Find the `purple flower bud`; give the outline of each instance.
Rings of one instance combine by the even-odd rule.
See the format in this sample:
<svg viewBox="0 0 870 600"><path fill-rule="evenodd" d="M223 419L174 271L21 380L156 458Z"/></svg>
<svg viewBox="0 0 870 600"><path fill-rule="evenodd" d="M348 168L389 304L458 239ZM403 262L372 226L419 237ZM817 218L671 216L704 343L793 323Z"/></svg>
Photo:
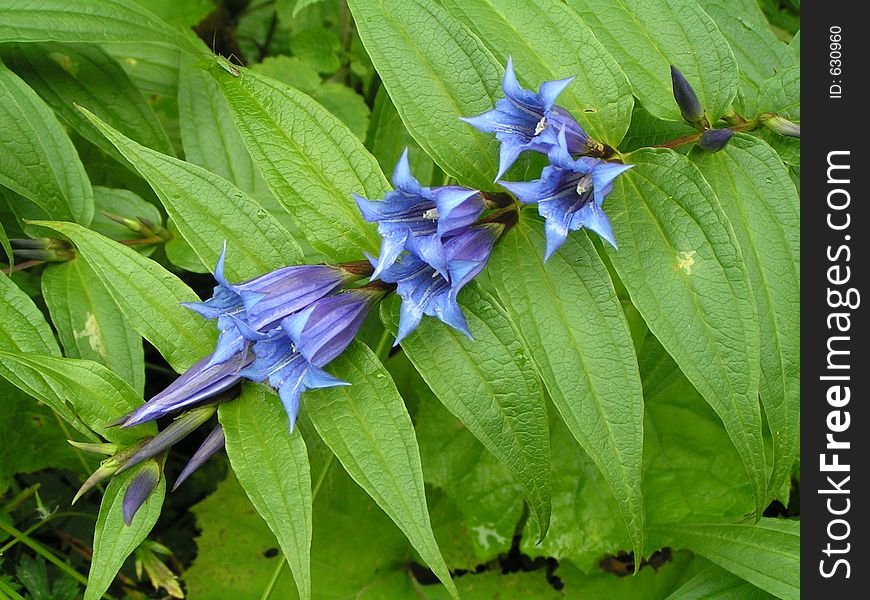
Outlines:
<svg viewBox="0 0 870 600"><path fill-rule="evenodd" d="M240 369L251 363L253 359L252 353L239 353L223 362L209 366L211 355L201 359L166 388L134 411L113 423L127 427L154 420L164 415L201 402L232 387L242 379L239 373Z"/></svg>
<svg viewBox="0 0 870 600"><path fill-rule="evenodd" d="M728 143L733 136L733 131L729 129L711 129L703 132L698 143L701 148L707 152L714 153L723 149Z"/></svg>
<svg viewBox="0 0 870 600"><path fill-rule="evenodd" d="M134 478L126 490L123 501L123 517L127 526L131 525L133 519L138 510L145 502L151 494L159 482L163 471L157 462L152 460L144 464Z"/></svg>
<svg viewBox="0 0 870 600"><path fill-rule="evenodd" d="M217 425L209 434L204 441L191 458L177 479L171 491L174 491L195 471L210 458L225 447L225 437L221 426Z"/></svg>
<svg viewBox="0 0 870 600"><path fill-rule="evenodd" d="M675 66L671 65L671 72L673 92L674 97L684 119L689 124L700 130L708 129L710 125L708 121L704 110L699 100L692 87L683 75Z"/></svg>
<svg viewBox="0 0 870 600"><path fill-rule="evenodd" d="M117 472L123 472L134 466L163 452L188 435L211 417L216 411L216 405L209 405L191 409L176 419L165 429L151 439L134 454L121 465Z"/></svg>

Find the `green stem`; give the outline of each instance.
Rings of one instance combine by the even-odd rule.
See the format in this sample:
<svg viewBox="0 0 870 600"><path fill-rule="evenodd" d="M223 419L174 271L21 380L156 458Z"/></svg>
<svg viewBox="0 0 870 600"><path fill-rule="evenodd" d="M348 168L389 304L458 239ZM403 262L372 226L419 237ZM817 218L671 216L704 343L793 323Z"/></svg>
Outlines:
<svg viewBox="0 0 870 600"><path fill-rule="evenodd" d="M11 600L25 600L25 598L19 594L0 577L0 591L7 597Z"/></svg>
<svg viewBox="0 0 870 600"><path fill-rule="evenodd" d="M375 354L379 361L383 363L387 358L389 354L390 342L393 337L385 327L375 349Z"/></svg>
<svg viewBox="0 0 870 600"><path fill-rule="evenodd" d="M26 537L52 521L58 518L74 516L96 519L95 516L85 513L72 511L70 512L56 513L36 523L26 530L22 532L22 536ZM1 556L19 542L19 539L14 539L0 548L0 556Z"/></svg>
<svg viewBox="0 0 870 600"><path fill-rule="evenodd" d="M13 526L0 520L0 528L2 530L30 548L45 559L53 564L62 571L83 585L87 587L88 579L76 570L61 560L50 550L38 542L28 537ZM109 600L115 600L112 596L107 593L103 597Z"/></svg>
<svg viewBox="0 0 870 600"><path fill-rule="evenodd" d="M654 148L672 148L691 143L696 143L700 140L702 133L698 133L674 139L664 143L652 146ZM727 128L735 132L751 131L762 127L762 123L757 120L749 120Z"/></svg>
<svg viewBox="0 0 870 600"><path fill-rule="evenodd" d="M278 580L283 572L287 560L280 560L275 569L266 588L261 596L261 600L269 600L276 586ZM312 496L312 505L316 498L335 459L335 455L331 453L320 473L313 489Z"/></svg>
<svg viewBox="0 0 870 600"><path fill-rule="evenodd" d="M1 272L7 275L11 274L13 272L24 270L31 267L40 265L45 263L47 261L39 260L30 260L15 264L13 267L4 268Z"/></svg>

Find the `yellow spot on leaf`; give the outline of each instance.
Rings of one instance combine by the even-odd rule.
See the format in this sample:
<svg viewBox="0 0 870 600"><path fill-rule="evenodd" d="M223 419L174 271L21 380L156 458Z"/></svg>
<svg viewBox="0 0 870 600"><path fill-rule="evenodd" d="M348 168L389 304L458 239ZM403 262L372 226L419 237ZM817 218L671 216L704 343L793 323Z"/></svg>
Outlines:
<svg viewBox="0 0 870 600"><path fill-rule="evenodd" d="M74 76L78 74L78 64L68 55L58 52L49 52L49 57L65 70L65 71Z"/></svg>
<svg viewBox="0 0 870 600"><path fill-rule="evenodd" d="M138 60L132 57L129 57L125 59L126 63L131 66L135 66L138 64Z"/></svg>
<svg viewBox="0 0 870 600"><path fill-rule="evenodd" d="M99 325L94 314L89 314L83 330L74 332L74 336L76 340L85 338L92 350L106 359L106 351Z"/></svg>
<svg viewBox="0 0 870 600"><path fill-rule="evenodd" d="M673 266L677 270L682 270L688 275L692 275L692 268L695 263L695 259L696 251L692 250L693 251L682 251L678 253L678 262Z"/></svg>

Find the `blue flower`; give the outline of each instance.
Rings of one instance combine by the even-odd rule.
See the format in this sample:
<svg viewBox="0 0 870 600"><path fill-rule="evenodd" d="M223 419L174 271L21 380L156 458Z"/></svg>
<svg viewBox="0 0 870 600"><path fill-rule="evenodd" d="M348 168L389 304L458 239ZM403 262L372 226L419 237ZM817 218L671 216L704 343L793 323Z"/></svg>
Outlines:
<svg viewBox="0 0 870 600"><path fill-rule="evenodd" d="M383 286L374 285L346 291L323 298L313 303L306 309L284 319L281 323L281 327L290 338L298 351L312 365L319 367L325 366L345 350L357 334L369 310L388 293Z"/></svg>
<svg viewBox="0 0 870 600"><path fill-rule="evenodd" d="M211 358L210 365L222 362L244 349L249 341L242 325L246 325L256 332L276 325L281 319L363 275L349 265L350 270L326 265L303 265L284 267L239 284L229 284L224 275L226 248L225 244L216 265L214 276L218 284L214 289L213 297L203 302L182 304L208 319L217 319L220 333L216 348Z"/></svg>
<svg viewBox="0 0 870 600"><path fill-rule="evenodd" d="M552 148L548 155L551 164L543 169L540 179L529 182L498 182L514 194L521 202L529 204L538 203L538 213L546 219L546 260L560 247L567 237L569 230L579 230L582 226L593 231L616 248L616 244L610 223L601 206L605 198L612 190L614 178L633 166L620 163L606 162L588 156L573 160L566 147L564 135L560 132L558 145Z"/></svg>
<svg viewBox="0 0 870 600"><path fill-rule="evenodd" d="M411 174L406 148L395 168L392 180L395 190L386 194L383 201L372 201L353 194L365 221L378 223L378 230L383 239L378 259L371 279L379 278L382 272L394 263L403 250L411 251L446 276L447 268L442 243L443 238L473 224L484 209L484 202L480 192L457 186L423 187Z"/></svg>
<svg viewBox="0 0 870 600"><path fill-rule="evenodd" d="M230 388L241 380L239 371L254 359L249 353L238 353L222 362L212 364L212 355L207 356L193 365L165 389L153 397L134 411L113 423L127 427L154 420L167 414L188 406L194 405Z"/></svg>
<svg viewBox="0 0 870 600"><path fill-rule="evenodd" d="M457 295L462 288L482 271L488 260L495 242L505 227L499 223L488 223L470 228L444 242L445 250L448 260L448 279L430 265L413 255L406 255L382 274L382 280L397 284L397 293L402 299L398 331L394 345L399 343L418 326L424 314L435 317L471 338L464 315L457 302Z"/></svg>
<svg viewBox="0 0 870 600"><path fill-rule="evenodd" d="M288 417L292 433L298 413L300 396L307 389L322 388L349 384L310 364L298 351L294 342L278 327L254 343L253 348L256 357L250 365L239 372L240 376L259 382L267 380L277 390Z"/></svg>
<svg viewBox="0 0 870 600"><path fill-rule="evenodd" d="M558 96L573 81L574 77L542 83L537 93L522 88L519 84L509 56L506 67L503 82L503 88L506 98L498 100L494 109L473 117L462 119L481 131L496 134L496 138L501 142L499 168L495 180L500 179L523 151L532 150L546 154L556 143L559 130L565 130L568 150L572 154L584 154L601 149L601 144L592 140L569 112L555 103Z"/></svg>

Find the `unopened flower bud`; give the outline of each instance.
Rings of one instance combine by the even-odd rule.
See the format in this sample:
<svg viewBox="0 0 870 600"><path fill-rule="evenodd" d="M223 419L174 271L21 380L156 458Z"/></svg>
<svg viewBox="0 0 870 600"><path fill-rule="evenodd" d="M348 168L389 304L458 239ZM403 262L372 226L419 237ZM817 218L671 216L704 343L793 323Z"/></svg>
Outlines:
<svg viewBox="0 0 870 600"><path fill-rule="evenodd" d="M800 138L800 125L792 122L775 114L766 114L759 117L765 127L781 135L789 137Z"/></svg>
<svg viewBox="0 0 870 600"><path fill-rule="evenodd" d="M129 485L124 496L123 503L123 517L126 525L130 525L136 513L149 497L159 482L162 475L162 469L160 464L153 460L145 463Z"/></svg>
<svg viewBox="0 0 870 600"><path fill-rule="evenodd" d="M714 153L723 149L728 143L733 136L733 131L729 129L711 129L703 132L698 143L701 148L707 152Z"/></svg>
<svg viewBox="0 0 870 600"><path fill-rule="evenodd" d="M674 97L680 109L682 115L685 121L697 129L702 131L711 128L703 108L691 85L677 68L671 65L671 70L672 84Z"/></svg>

